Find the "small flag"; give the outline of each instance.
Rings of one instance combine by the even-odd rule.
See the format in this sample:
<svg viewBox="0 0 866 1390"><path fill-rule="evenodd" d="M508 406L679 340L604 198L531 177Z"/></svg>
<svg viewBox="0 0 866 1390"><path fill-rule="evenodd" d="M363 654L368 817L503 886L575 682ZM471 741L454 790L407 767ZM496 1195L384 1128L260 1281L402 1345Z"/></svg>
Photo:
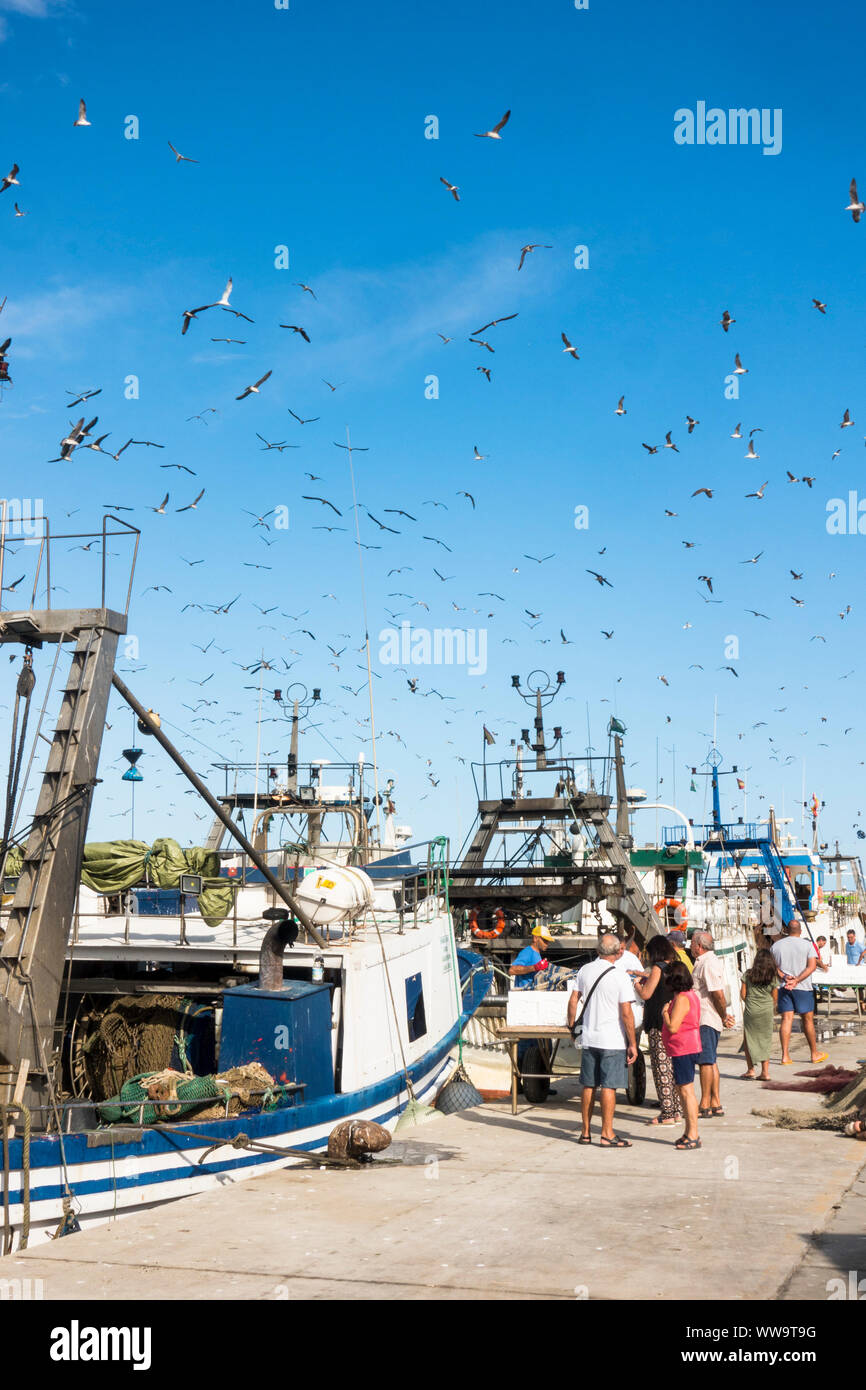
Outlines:
<svg viewBox="0 0 866 1390"><path fill-rule="evenodd" d="M746 787L745 781L737 777L737 786L740 791L745 791Z"/></svg>
<svg viewBox="0 0 866 1390"><path fill-rule="evenodd" d="M626 728L624 724L613 716L610 717L608 733L626 734Z"/></svg>
<svg viewBox="0 0 866 1390"><path fill-rule="evenodd" d="M694 793L697 789L694 779L692 779L690 783L690 791Z"/></svg>
<svg viewBox="0 0 866 1390"><path fill-rule="evenodd" d="M488 746L495 744L495 737L487 728L485 724L483 727L483 734L485 742Z"/></svg>

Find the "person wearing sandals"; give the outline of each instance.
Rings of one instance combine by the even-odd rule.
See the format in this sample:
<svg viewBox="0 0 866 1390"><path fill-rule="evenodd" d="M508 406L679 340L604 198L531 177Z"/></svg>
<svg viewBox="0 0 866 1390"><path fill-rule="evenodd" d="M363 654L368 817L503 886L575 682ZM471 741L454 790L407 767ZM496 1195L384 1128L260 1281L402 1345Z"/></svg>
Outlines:
<svg viewBox="0 0 866 1390"><path fill-rule="evenodd" d="M673 1074L672 1060L663 1045L662 1036L663 1021L662 1010L673 998L666 981L668 969L678 961L678 953L670 938L659 935L651 938L647 946L648 976L644 982L635 984L635 991L645 1004L643 1028L647 1036L654 1084L660 1107L660 1114L648 1123L655 1125L675 1125L682 1114L680 1100Z"/></svg>
<svg viewBox="0 0 866 1390"><path fill-rule="evenodd" d="M701 1051L698 1064L700 1073L701 1095L699 1114L701 1118L724 1117L720 1097L720 1075L716 1059L718 1043L722 1028L734 1028L735 1019L728 1013L725 992L725 977L723 964L715 954L712 933L704 930L695 930L691 937L690 948L695 964L692 977L693 986L699 998L701 1011L700 1024Z"/></svg>
<svg viewBox="0 0 866 1390"><path fill-rule="evenodd" d="M672 998L662 1008L662 1038L664 1046L671 1060L674 1080L679 1094L685 1126L683 1134L675 1143L674 1147L680 1150L692 1150L702 1147L698 1132L698 1106L694 1088L695 1071L702 1048L700 1027L701 1003L687 968L682 962L676 961L667 969L665 984Z"/></svg>
<svg viewBox="0 0 866 1390"><path fill-rule="evenodd" d="M757 952L751 968L745 972L741 988L741 998L744 1002L743 1017L745 1054L747 1069L741 1079L755 1079L755 1064L761 1064L760 1080L769 1080L769 1060L773 1042L773 1026L778 993L776 965L771 950L764 948Z"/></svg>
<svg viewBox="0 0 866 1390"><path fill-rule="evenodd" d="M780 983L778 1002L780 1021L781 1064L785 1066L794 1065L789 1052L794 1012L800 1017L802 1030L810 1050L810 1058L813 1065L828 1059L828 1053L819 1051L814 1024L814 992L811 979L818 963L818 952L815 946L801 937L801 925L797 919L791 919L786 925L786 935L773 945L771 949Z"/></svg>
<svg viewBox="0 0 866 1390"><path fill-rule="evenodd" d="M627 1088L627 1067L637 1058L633 1010L634 993L629 975L616 964L623 952L623 943L613 934L605 933L599 938L597 959L580 968L568 1001L567 1014L568 1027L573 1030L579 1021L582 1029L581 1042L582 1131L578 1143L591 1144L591 1121L597 1093L600 1097L602 1127L599 1144L603 1148L629 1148L631 1143L615 1133L613 1126L617 1090ZM578 1005L582 998L586 1002L578 1020Z"/></svg>

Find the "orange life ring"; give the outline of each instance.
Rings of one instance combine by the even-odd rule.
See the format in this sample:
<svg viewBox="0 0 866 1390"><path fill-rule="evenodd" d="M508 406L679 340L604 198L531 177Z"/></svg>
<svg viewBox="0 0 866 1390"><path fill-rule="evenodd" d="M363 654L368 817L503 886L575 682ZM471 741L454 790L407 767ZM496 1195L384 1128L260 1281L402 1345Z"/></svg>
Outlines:
<svg viewBox="0 0 866 1390"><path fill-rule="evenodd" d="M497 909L496 914L497 926L490 930L484 930L479 927L475 909L470 912L470 921L471 935L476 938L487 939L497 938L504 933L506 926L505 918L502 909Z"/></svg>
<svg viewBox="0 0 866 1390"><path fill-rule="evenodd" d="M687 915L683 903L677 899L664 898L657 901L654 905L654 911L660 916L664 916L663 909L670 908L674 909L674 919L678 928L684 928L687 924Z"/></svg>

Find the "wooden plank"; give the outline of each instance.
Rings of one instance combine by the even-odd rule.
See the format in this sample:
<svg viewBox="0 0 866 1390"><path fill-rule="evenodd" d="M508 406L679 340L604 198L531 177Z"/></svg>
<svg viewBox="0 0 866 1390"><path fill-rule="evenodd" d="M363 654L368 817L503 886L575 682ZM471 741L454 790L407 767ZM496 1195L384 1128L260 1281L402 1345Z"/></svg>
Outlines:
<svg viewBox="0 0 866 1390"><path fill-rule="evenodd" d="M20 1062L12 1097L13 1105L22 1103L31 1061L23 1057ZM15 1123L11 1122L7 1127L7 1138L11 1140L15 1138Z"/></svg>

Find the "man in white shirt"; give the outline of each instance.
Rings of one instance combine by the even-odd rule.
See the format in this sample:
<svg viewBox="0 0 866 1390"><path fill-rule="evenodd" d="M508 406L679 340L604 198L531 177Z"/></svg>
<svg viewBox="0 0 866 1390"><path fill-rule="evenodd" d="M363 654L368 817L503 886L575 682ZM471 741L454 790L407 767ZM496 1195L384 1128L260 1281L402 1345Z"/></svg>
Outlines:
<svg viewBox="0 0 866 1390"><path fill-rule="evenodd" d="M800 922L793 918L787 925L787 934L771 947L780 982L778 994L778 1009L780 1016L780 1038L782 1053L782 1065L792 1065L789 1050L794 1012L800 1016L803 1032L809 1045L812 1064L827 1060L828 1053L819 1053L814 1026L814 994L811 979L818 963L818 951L811 941L802 939Z"/></svg>
<svg viewBox="0 0 866 1390"><path fill-rule="evenodd" d="M611 933L600 937L597 959L582 967L574 981L568 1003L567 1020L569 1028L574 1029L580 1000L585 1001L580 1020L582 1027L581 1086L582 1133L578 1141L581 1145L591 1143L591 1123L597 1091L600 1095L602 1124L600 1146L604 1148L626 1148L632 1145L613 1131L616 1091L627 1085L627 1068L637 1057L633 1012L634 989L628 974L616 965L623 952L622 942Z"/></svg>

